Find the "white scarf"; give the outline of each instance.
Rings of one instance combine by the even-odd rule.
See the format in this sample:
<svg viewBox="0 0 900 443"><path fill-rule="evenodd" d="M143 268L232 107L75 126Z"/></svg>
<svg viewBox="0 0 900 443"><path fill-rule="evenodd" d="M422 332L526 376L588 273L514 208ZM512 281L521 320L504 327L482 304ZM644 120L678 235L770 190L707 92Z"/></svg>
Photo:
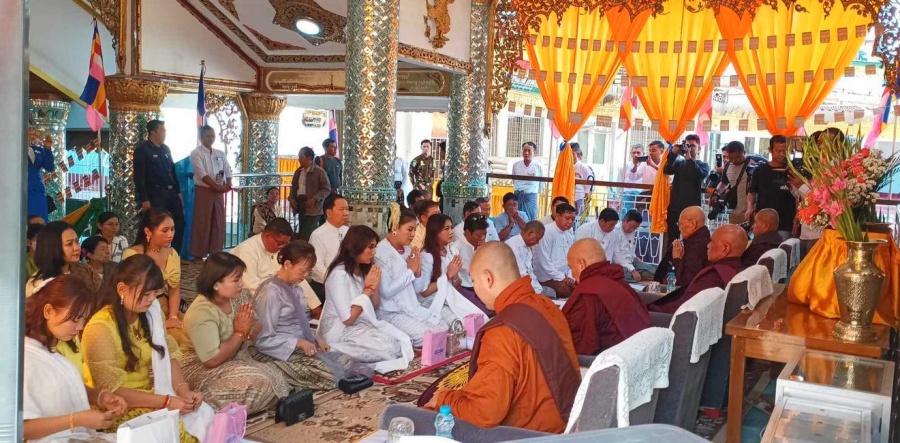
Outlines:
<svg viewBox="0 0 900 443"><path fill-rule="evenodd" d="M151 361L154 380L154 394L175 396L176 394L173 388L170 356L167 344L166 335L161 309L158 301L154 300L147 313L151 330L152 342L165 348L165 352L162 357L156 351L151 352ZM214 419L215 411L204 401L196 411L180 416L186 430L200 441L204 441L209 427Z"/></svg>
<svg viewBox="0 0 900 443"><path fill-rule="evenodd" d="M400 342L402 355L396 359L381 361L373 365L373 369L377 372L382 374L393 371L407 369L414 356L413 347L409 336L397 328L386 321L378 320L375 313L375 309L370 298L362 293L352 300L351 306L358 306L362 308L362 313L357 319L357 321L364 320L379 329L386 332ZM338 337L342 333L346 326L339 318L335 318L332 327L332 334ZM329 342L331 348L340 352L349 353L343 349L341 341ZM322 328L319 328L317 332L321 335Z"/></svg>
<svg viewBox="0 0 900 443"><path fill-rule="evenodd" d="M490 320L484 313L484 312L456 290L454 286L449 283L447 276L444 273L437 281L437 291L432 297L432 302L430 306L430 310L433 316L441 317L441 311L445 303L450 309L456 318L462 321L467 315L474 314L482 315L485 324Z"/></svg>

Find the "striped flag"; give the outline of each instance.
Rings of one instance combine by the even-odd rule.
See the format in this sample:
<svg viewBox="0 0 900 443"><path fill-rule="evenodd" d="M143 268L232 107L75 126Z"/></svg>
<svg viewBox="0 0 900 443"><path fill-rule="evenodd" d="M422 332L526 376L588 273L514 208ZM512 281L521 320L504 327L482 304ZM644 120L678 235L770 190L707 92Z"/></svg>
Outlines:
<svg viewBox="0 0 900 443"><path fill-rule="evenodd" d="M633 118L633 109L637 107L637 98L631 86L624 87L620 109L620 120L625 119L625 125L623 130L627 131L631 129Z"/></svg>
<svg viewBox="0 0 900 443"><path fill-rule="evenodd" d="M338 143L338 135L334 111L330 111L329 116L329 138L335 141L335 143L339 145Z"/></svg>
<svg viewBox="0 0 900 443"><path fill-rule="evenodd" d="M205 61L201 61L201 71L198 90L197 110L198 114L198 128L204 126L206 123L206 112L207 114L205 99L205 91L204 80L206 68L205 65Z"/></svg>
<svg viewBox="0 0 900 443"><path fill-rule="evenodd" d="M875 119L872 128L865 141L864 146L867 147L873 147L881 133L887 126L888 124L893 96L890 86L886 86L882 96L879 108L882 111L875 115Z"/></svg>
<svg viewBox="0 0 900 443"><path fill-rule="evenodd" d="M699 111L697 121L696 133L700 140L700 145L709 145L709 133L704 130L704 123L708 121L711 126L713 109L712 102L712 94L710 94L704 104Z"/></svg>
<svg viewBox="0 0 900 443"><path fill-rule="evenodd" d="M92 41L91 54L89 66L89 75L86 83L80 98L86 105L86 120L94 132L99 131L101 127L105 124L108 114L105 87L105 74L104 69L101 43L96 19L93 22L94 27Z"/></svg>

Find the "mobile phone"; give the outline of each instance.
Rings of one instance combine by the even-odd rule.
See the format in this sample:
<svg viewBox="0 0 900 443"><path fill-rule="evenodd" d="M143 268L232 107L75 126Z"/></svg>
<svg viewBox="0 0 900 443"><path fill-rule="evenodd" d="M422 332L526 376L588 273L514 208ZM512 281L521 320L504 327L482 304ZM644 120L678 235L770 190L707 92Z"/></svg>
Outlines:
<svg viewBox="0 0 900 443"><path fill-rule="evenodd" d="M636 159L640 162L646 162L648 160L648 156L641 156Z"/></svg>
<svg viewBox="0 0 900 443"><path fill-rule="evenodd" d="M723 167L723 158L722 154L716 154L716 167L719 168Z"/></svg>

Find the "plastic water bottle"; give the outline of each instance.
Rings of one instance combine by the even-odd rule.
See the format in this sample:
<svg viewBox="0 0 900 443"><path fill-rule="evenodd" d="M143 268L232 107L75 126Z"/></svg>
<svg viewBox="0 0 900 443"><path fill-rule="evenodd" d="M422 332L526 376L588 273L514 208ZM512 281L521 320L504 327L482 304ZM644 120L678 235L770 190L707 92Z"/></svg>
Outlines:
<svg viewBox="0 0 900 443"><path fill-rule="evenodd" d="M667 282L666 293L669 293L676 289L676 277L674 272L670 272L668 275Z"/></svg>
<svg viewBox="0 0 900 443"><path fill-rule="evenodd" d="M436 417L434 425L437 437L441 437L453 439L452 430L455 424L455 420L451 413L451 407L447 405L440 406L440 412Z"/></svg>

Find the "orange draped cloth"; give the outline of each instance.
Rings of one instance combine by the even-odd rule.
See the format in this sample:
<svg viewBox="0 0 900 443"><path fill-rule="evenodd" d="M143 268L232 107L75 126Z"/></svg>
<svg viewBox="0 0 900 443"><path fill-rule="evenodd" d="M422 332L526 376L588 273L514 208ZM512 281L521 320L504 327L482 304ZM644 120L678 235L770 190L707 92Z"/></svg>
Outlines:
<svg viewBox="0 0 900 443"><path fill-rule="evenodd" d="M667 148L662 155L659 169L656 174L655 181L651 196L651 202L649 211L651 216L651 222L650 231L654 234L662 234L666 233L668 227L667 223L668 207L670 202L671 186L668 175L662 172L662 168L667 163L667 158L670 153Z"/></svg>
<svg viewBox="0 0 900 443"><path fill-rule="evenodd" d="M477 362L478 370L463 389L452 391L448 390L436 392L436 404L452 406L453 415L482 428L488 428L502 425L554 433L562 433L567 423L560 413L534 350L526 341L509 327L502 325L484 333ZM545 317L553 330L548 332L559 334L574 371L578 371L579 366L568 324L560 309L547 298L534 294L529 277L515 281L497 297L494 307L498 313L513 304L522 303L536 310Z"/></svg>
<svg viewBox="0 0 900 443"><path fill-rule="evenodd" d="M839 234L836 230L826 229L822 237L798 266L790 280L788 291L789 301L807 305L812 312L831 318L839 318L840 313L832 271L847 260L847 248L845 243L839 239ZM887 243L876 248L874 255L874 262L885 275L885 280L880 301L874 317L874 322L896 327L900 304L900 251L890 235L869 232L870 239L885 239Z"/></svg>
<svg viewBox="0 0 900 443"><path fill-rule="evenodd" d="M620 44L622 48L629 48L650 14L649 10L638 12L634 18L625 8L615 7L605 10L600 7L588 12L577 6L567 8L560 18L555 12L543 17L537 30L530 30L526 42L527 56L534 69L533 74L550 117L564 140L571 141L612 85L626 51L619 50ZM553 196L565 196L573 202L575 185L574 156L567 144L558 158L553 183Z"/></svg>
<svg viewBox="0 0 900 443"><path fill-rule="evenodd" d="M729 42L728 54L750 102L761 119L766 120L766 128L773 135L793 136L829 94L857 54L873 18L865 15L866 8L846 8L843 1L831 2L830 11L826 16L825 2L818 0L798 0L796 5L805 9L802 13L777 1L777 9L765 4L759 6L754 19L748 11L740 15L730 8L722 7L716 17L723 38Z"/></svg>

